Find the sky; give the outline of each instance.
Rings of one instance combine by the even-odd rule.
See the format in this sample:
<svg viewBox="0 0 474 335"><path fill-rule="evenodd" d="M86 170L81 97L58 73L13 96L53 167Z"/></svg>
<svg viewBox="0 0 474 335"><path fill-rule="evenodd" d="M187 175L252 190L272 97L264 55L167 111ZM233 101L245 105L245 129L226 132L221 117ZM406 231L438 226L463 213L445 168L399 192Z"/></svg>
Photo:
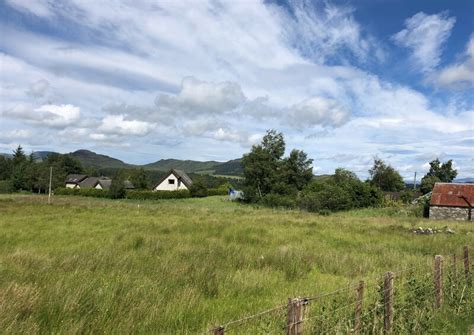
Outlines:
<svg viewBox="0 0 474 335"><path fill-rule="evenodd" d="M224 161L240 157L261 140L267 129L275 129L284 133L288 151L294 148L304 150L313 160L314 174L332 173L336 167L348 168L365 179L374 157L378 156L396 168L407 180L428 170L428 162L438 157L443 161L452 159L460 177L474 177L474 1L369 0L321 1L220 1L66 0L2 0L0 4L0 152L10 152L20 144L29 152L43 150L65 152L87 149L138 164L148 163L167 158Z"/></svg>

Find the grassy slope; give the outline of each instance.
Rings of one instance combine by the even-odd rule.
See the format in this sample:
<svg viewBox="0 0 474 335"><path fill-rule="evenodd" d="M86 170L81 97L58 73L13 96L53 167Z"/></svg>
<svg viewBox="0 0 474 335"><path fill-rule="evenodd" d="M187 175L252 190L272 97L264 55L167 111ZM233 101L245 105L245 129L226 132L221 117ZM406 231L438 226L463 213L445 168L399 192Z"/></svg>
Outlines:
<svg viewBox="0 0 474 335"><path fill-rule="evenodd" d="M198 332L208 327L280 304L289 297L311 295L335 289L358 279L415 264L429 268L433 254L448 254L464 245L473 245L474 226L470 223L456 222L448 223L458 232L454 235L417 236L410 233L410 227L434 225L422 219L381 216L382 212L370 210L343 213L326 217L293 211L276 211L229 203L218 197L143 203L72 197L57 198L52 206L44 205L45 198L26 196L0 196L0 328L7 333L63 333ZM462 319L458 323L465 327L474 321Z"/></svg>

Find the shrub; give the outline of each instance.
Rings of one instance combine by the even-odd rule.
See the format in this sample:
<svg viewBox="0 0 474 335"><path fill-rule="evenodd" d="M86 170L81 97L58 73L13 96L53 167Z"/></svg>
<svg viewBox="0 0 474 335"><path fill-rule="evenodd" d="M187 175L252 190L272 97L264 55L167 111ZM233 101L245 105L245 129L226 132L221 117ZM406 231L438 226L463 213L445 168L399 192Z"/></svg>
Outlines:
<svg viewBox="0 0 474 335"><path fill-rule="evenodd" d="M338 210L346 210L352 208L352 203L350 194L341 187L327 182L316 182L301 192L300 201L301 207L309 211L316 212L323 210L337 211Z"/></svg>
<svg viewBox="0 0 474 335"><path fill-rule="evenodd" d="M297 202L295 197L293 196L283 195L272 193L266 195L261 199L261 203L267 206L275 208L279 207L286 208L293 208L297 207Z"/></svg>
<svg viewBox="0 0 474 335"><path fill-rule="evenodd" d="M92 189L81 189L61 188L57 188L54 192L55 195L66 195L83 196L88 197L107 198L109 193L105 190L99 189L90 188Z"/></svg>
<svg viewBox="0 0 474 335"><path fill-rule="evenodd" d="M189 190L169 191L149 191L131 190L126 191L126 198L136 200L149 200L172 199L177 199L188 198L191 196Z"/></svg>
<svg viewBox="0 0 474 335"><path fill-rule="evenodd" d="M401 192L400 197L400 199L402 202L407 204L412 202L414 194L415 193L411 190L408 190L408 189Z"/></svg>
<svg viewBox="0 0 474 335"><path fill-rule="evenodd" d="M201 179L198 179L191 185L189 191L192 197L207 197L208 195L208 190L204 183Z"/></svg>
<svg viewBox="0 0 474 335"><path fill-rule="evenodd" d="M224 186L220 186L217 188L211 188L207 190L208 197L209 196L226 195L228 195L229 191L227 185L222 185Z"/></svg>
<svg viewBox="0 0 474 335"><path fill-rule="evenodd" d="M299 201L301 208L314 212L320 212L324 210L334 211L377 206L382 203L383 198L379 189L369 183L360 181L354 173L350 171L342 169L337 169L334 175L325 179L314 180L301 191Z"/></svg>
<svg viewBox="0 0 474 335"><path fill-rule="evenodd" d="M123 180L119 179L120 178L116 178L112 180L108 194L111 199L120 199L125 198L126 194L126 191L125 186Z"/></svg>
<svg viewBox="0 0 474 335"><path fill-rule="evenodd" d="M7 180L4 180L0 181L0 194L3 193L9 193L13 192L13 186L11 182L12 181Z"/></svg>

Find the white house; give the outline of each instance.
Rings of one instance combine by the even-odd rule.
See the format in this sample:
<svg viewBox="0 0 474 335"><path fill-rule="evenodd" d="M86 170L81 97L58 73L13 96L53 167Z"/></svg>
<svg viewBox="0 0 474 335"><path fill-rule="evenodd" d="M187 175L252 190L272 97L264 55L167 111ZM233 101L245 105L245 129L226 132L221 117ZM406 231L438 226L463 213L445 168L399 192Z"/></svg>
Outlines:
<svg viewBox="0 0 474 335"><path fill-rule="evenodd" d="M153 187L153 191L171 191L184 190L188 190L192 184L192 181L188 175L184 171L180 170L173 169L167 173L164 178L163 178Z"/></svg>
<svg viewBox="0 0 474 335"><path fill-rule="evenodd" d="M87 175L75 174L71 174L69 175L68 175L65 181L65 186L66 188L79 189L81 188L81 183L89 177Z"/></svg>

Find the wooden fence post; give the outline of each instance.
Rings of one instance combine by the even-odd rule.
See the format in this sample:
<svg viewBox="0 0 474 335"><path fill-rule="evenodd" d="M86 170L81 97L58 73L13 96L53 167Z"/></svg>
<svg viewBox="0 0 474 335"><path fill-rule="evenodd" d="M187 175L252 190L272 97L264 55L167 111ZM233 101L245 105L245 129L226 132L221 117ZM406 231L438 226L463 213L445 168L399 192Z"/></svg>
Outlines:
<svg viewBox="0 0 474 335"><path fill-rule="evenodd" d="M464 246L464 268L466 280L467 285L471 287L472 281L470 270L470 269L469 250L467 246Z"/></svg>
<svg viewBox="0 0 474 335"><path fill-rule="evenodd" d="M435 308L439 308L442 306L443 300L443 257L440 255L436 255L435 258L434 276L435 288Z"/></svg>
<svg viewBox="0 0 474 335"><path fill-rule="evenodd" d="M357 334L356 335L360 333L361 323L361 315L363 302L364 288L365 284L364 281L360 281L357 290L357 301L355 309L354 331L353 334Z"/></svg>
<svg viewBox="0 0 474 335"><path fill-rule="evenodd" d="M393 286L394 272L388 272L385 274L384 287L384 327L385 331L390 332L392 328L393 318Z"/></svg>
<svg viewBox="0 0 474 335"><path fill-rule="evenodd" d="M219 326L213 329L213 335L224 335L225 332L225 328L221 326Z"/></svg>
<svg viewBox="0 0 474 335"><path fill-rule="evenodd" d="M301 335L303 332L303 324L304 310L306 302L305 299L295 298L293 299L289 298L288 305L287 333L285 334L290 335Z"/></svg>

